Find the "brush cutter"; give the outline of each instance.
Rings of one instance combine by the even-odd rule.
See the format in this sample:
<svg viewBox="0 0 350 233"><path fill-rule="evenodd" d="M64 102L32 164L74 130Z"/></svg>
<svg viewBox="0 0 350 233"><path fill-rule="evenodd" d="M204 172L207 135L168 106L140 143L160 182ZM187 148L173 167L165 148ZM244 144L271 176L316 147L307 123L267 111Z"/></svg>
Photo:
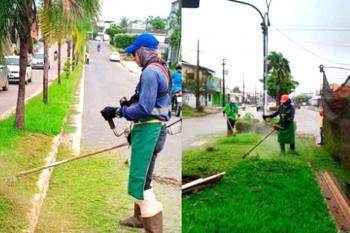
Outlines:
<svg viewBox="0 0 350 233"><path fill-rule="evenodd" d="M241 157L244 159L248 156L249 156L250 153L262 143L271 135L277 130L275 128L270 132L262 139L256 144L247 152Z"/></svg>
<svg viewBox="0 0 350 233"><path fill-rule="evenodd" d="M124 146L129 146L129 143L125 142L120 144L109 147L103 148L94 152L93 152L79 156L78 156L68 159L56 162L41 167L35 168L25 171L23 171L16 175L16 178L19 178L24 177L31 174L36 173L45 169L51 168L77 160L78 160L92 156L98 154L119 148L126 147ZM114 134L117 137L124 135L127 137L130 132L131 124L130 124L125 128L122 131L118 132L116 128L113 120L109 120L108 123ZM172 135L182 132L177 130L178 131L171 130L173 126L179 123L182 123L182 119L180 119L167 126L167 133Z"/></svg>

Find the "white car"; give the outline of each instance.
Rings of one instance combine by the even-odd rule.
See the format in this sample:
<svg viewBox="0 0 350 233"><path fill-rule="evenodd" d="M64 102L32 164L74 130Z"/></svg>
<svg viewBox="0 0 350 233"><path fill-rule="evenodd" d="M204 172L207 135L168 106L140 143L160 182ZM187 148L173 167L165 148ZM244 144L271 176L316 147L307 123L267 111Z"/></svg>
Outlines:
<svg viewBox="0 0 350 233"><path fill-rule="evenodd" d="M20 61L19 56L6 56L5 59L6 65L9 71L9 81L12 82L19 82L19 76L20 64L19 66ZM25 82L27 83L32 81L32 70L31 65L29 62L26 68L26 73Z"/></svg>
<svg viewBox="0 0 350 233"><path fill-rule="evenodd" d="M117 52L112 52L110 56L109 57L110 62L111 61L115 61L120 62L120 54Z"/></svg>
<svg viewBox="0 0 350 233"><path fill-rule="evenodd" d="M2 89L4 91L8 91L9 86L8 71L6 67L7 66L0 65L0 89Z"/></svg>
<svg viewBox="0 0 350 233"><path fill-rule="evenodd" d="M44 54L42 53L38 53L34 54L32 61L32 68L35 69L44 69ZM49 64L49 70L50 68L50 62Z"/></svg>
<svg viewBox="0 0 350 233"><path fill-rule="evenodd" d="M100 36L96 36L95 39L97 41L102 41L102 38Z"/></svg>

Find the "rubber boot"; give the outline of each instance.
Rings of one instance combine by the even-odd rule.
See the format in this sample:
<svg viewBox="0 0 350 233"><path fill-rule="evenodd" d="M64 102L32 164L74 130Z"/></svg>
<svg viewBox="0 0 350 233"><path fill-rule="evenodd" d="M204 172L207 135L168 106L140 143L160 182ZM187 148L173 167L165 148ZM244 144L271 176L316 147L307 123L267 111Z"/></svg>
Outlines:
<svg viewBox="0 0 350 233"><path fill-rule="evenodd" d="M163 233L163 219L162 212L159 212L159 213L151 217L143 218L143 223L145 231L145 233Z"/></svg>
<svg viewBox="0 0 350 233"><path fill-rule="evenodd" d="M285 144L280 143L280 152L281 154L285 154Z"/></svg>
<svg viewBox="0 0 350 233"><path fill-rule="evenodd" d="M144 226L142 220L140 208L135 202L134 205L134 215L126 219L119 221L120 225L122 225L130 227L139 228L143 228Z"/></svg>

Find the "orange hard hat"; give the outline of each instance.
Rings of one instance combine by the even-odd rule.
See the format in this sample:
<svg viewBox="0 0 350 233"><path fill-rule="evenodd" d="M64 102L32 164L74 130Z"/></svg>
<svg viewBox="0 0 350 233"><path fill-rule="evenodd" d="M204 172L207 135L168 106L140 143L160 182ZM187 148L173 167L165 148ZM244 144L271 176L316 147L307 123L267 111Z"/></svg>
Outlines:
<svg viewBox="0 0 350 233"><path fill-rule="evenodd" d="M285 94L281 96L280 102L283 103L287 102L289 100L289 96L286 94Z"/></svg>

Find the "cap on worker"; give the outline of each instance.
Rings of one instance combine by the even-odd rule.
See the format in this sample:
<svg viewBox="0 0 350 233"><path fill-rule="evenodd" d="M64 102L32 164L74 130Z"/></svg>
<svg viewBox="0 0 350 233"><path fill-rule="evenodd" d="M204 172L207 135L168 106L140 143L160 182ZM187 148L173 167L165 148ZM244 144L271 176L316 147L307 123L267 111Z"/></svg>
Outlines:
<svg viewBox="0 0 350 233"><path fill-rule="evenodd" d="M129 54L132 54L137 50L142 47L144 47L152 49L157 49L159 43L157 39L151 34L147 33L145 33L138 36L133 43L133 44L126 48L125 47L125 52Z"/></svg>
<svg viewBox="0 0 350 233"><path fill-rule="evenodd" d="M289 100L289 96L286 94L285 94L281 96L280 102L283 103L287 102Z"/></svg>

